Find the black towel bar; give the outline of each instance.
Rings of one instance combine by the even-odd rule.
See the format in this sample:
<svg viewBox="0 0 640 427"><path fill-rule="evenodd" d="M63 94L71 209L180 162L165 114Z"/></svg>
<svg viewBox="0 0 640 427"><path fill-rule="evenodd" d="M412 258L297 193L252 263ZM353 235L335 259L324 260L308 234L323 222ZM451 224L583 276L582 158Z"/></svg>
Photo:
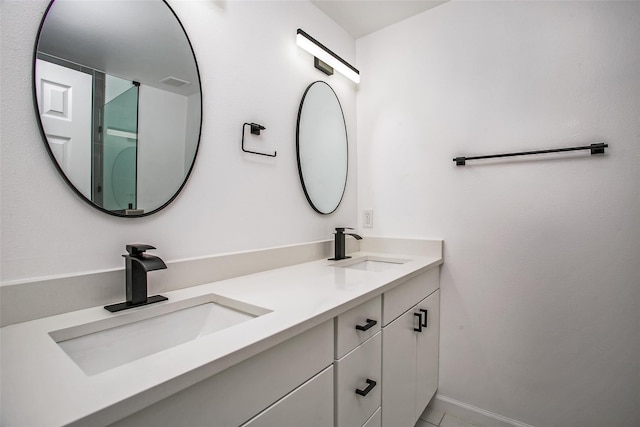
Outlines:
<svg viewBox="0 0 640 427"><path fill-rule="evenodd" d="M509 153L490 155L468 157L464 156L457 157L453 159L457 166L464 166L468 160L473 160L506 157L520 156L525 155L542 154L571 151L586 150L590 150L592 155L597 154L604 154L605 150L608 146L608 144L602 143L593 143L593 144L586 146L563 148L521 152Z"/></svg>

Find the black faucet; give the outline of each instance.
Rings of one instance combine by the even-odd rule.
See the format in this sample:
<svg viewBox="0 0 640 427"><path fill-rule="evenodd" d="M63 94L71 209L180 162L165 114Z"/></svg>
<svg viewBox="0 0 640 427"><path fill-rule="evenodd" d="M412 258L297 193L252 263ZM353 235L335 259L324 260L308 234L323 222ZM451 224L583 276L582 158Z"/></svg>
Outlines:
<svg viewBox="0 0 640 427"><path fill-rule="evenodd" d="M336 228L335 236L334 253L334 258L330 258L329 260L341 260L351 258L351 257L345 255L345 236L348 235L353 236L357 240L362 240L362 237L357 234L353 233L345 233L344 230L353 230L353 228L340 227L342 228Z"/></svg>
<svg viewBox="0 0 640 427"><path fill-rule="evenodd" d="M129 244L125 246L128 254L122 255L125 259L126 273L126 301L121 303L105 306L104 308L111 312L114 312L167 300L165 296L158 295L147 297L147 272L168 268L162 259L156 256L143 253L147 250L156 248L152 246L144 244Z"/></svg>

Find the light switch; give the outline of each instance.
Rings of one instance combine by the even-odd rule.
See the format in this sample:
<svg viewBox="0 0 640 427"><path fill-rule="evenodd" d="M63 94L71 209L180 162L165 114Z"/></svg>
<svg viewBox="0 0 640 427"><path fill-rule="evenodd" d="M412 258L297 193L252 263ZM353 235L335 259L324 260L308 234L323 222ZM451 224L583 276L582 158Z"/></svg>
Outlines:
<svg viewBox="0 0 640 427"><path fill-rule="evenodd" d="M372 228L373 226L373 211L371 210L364 210L363 213L363 228Z"/></svg>

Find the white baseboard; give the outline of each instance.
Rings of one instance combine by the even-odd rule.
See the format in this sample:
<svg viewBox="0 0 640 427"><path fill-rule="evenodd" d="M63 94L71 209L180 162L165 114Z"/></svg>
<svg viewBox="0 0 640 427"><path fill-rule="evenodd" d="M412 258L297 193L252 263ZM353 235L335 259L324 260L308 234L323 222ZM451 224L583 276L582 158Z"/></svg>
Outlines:
<svg viewBox="0 0 640 427"><path fill-rule="evenodd" d="M440 394L436 394L430 403L425 412L430 411L438 411L455 416L476 425L486 427L533 427L533 426L468 404Z"/></svg>

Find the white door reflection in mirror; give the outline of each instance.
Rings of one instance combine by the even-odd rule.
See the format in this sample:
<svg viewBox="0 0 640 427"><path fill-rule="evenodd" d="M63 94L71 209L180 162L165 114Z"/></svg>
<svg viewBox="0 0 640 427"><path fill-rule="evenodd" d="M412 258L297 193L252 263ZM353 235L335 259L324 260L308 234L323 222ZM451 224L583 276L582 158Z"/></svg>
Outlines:
<svg viewBox="0 0 640 427"><path fill-rule="evenodd" d="M299 109L297 129L297 152L299 173L304 192L310 205L319 213L326 214L334 212L338 207L342 199L346 185L348 166L348 145L345 120L340 103L333 89L325 82L319 81L311 84L304 93Z"/></svg>
<svg viewBox="0 0 640 427"><path fill-rule="evenodd" d="M49 142L51 150L59 164L66 172L72 181L78 183L77 188L86 198L91 198L91 121L92 79L90 75L41 60L37 60L36 71L36 96L38 101L40 118L46 130L46 137Z"/></svg>

